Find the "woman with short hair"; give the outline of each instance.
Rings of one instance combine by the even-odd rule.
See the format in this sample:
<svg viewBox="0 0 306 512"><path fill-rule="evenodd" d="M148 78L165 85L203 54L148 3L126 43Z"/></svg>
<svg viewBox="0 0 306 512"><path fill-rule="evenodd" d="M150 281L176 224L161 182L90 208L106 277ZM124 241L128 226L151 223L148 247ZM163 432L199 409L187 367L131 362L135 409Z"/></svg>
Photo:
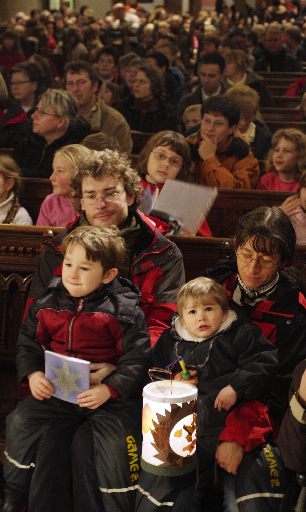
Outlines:
<svg viewBox="0 0 306 512"><path fill-rule="evenodd" d="M82 141L83 138L90 133L90 126L88 122L78 115L78 104L72 95L67 91L56 89L48 89L40 98L37 107L32 115L32 127L28 129L23 139L16 147L14 153L14 157L22 168L24 176L31 177L49 178L52 172L52 163L55 152L60 148L68 144L76 144Z"/></svg>

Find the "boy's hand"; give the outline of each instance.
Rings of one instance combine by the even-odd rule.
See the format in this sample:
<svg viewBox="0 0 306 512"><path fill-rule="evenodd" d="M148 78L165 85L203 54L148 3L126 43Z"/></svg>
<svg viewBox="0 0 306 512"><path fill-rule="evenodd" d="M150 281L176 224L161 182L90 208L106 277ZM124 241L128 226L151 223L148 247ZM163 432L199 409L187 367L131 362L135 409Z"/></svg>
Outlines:
<svg viewBox="0 0 306 512"><path fill-rule="evenodd" d="M244 456L244 452L243 447L235 442L222 442L217 448L215 456L217 462L219 466L229 473L236 475L239 467L242 461Z"/></svg>
<svg viewBox="0 0 306 512"><path fill-rule="evenodd" d="M202 160L204 161L210 157L215 156L217 148L217 142L216 138L212 139L207 138L206 136L201 142L199 146L198 152Z"/></svg>
<svg viewBox="0 0 306 512"><path fill-rule="evenodd" d="M105 378L116 369L116 366L109 363L92 363L90 366L90 384L92 385L96 385L101 383L104 379Z"/></svg>
<svg viewBox="0 0 306 512"><path fill-rule="evenodd" d="M104 384L99 384L82 393L77 396L78 404L81 407L92 409L96 409L103 404L110 398L111 398L111 394L108 387Z"/></svg>
<svg viewBox="0 0 306 512"><path fill-rule="evenodd" d="M215 400L214 407L220 411L223 409L227 411L228 410L236 403L237 399L237 395L236 391L232 388L233 387L229 385L225 387L224 387L218 394Z"/></svg>
<svg viewBox="0 0 306 512"><path fill-rule="evenodd" d="M187 380L183 378L182 373L183 372L179 372L174 375L174 380L177 380L190 383L197 386L198 384L198 379L197 374L198 374L197 370L189 370L191 377L191 378Z"/></svg>
<svg viewBox="0 0 306 512"><path fill-rule="evenodd" d="M45 376L44 372L37 371L28 375L28 380L30 388L31 393L33 397L39 400L43 400L51 397L54 393L54 389L51 383Z"/></svg>

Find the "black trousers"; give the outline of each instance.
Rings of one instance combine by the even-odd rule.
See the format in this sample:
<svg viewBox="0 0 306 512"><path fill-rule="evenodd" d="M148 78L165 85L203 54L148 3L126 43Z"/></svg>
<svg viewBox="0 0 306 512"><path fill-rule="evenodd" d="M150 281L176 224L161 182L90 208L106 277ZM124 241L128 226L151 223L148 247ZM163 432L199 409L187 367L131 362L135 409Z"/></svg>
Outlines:
<svg viewBox="0 0 306 512"><path fill-rule="evenodd" d="M29 396L7 417L6 440L6 458L4 466L4 475L7 488L23 492L29 489L33 477L29 498L29 512L85 512L96 512L101 510L134 511L135 498L140 468L139 464L141 440L141 400L131 400L123 402L118 400L110 401L93 411L53 398L41 402Z"/></svg>

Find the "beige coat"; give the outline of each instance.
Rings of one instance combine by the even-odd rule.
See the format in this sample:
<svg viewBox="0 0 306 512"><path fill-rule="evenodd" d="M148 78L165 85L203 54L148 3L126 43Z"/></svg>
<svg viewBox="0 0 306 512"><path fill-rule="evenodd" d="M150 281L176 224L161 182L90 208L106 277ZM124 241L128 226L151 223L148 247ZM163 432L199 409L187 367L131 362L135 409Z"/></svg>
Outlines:
<svg viewBox="0 0 306 512"><path fill-rule="evenodd" d="M121 150L128 153L131 153L132 147L132 140L129 126L122 114L113 108L106 105L102 99L99 99L96 104L90 115L86 117L91 126L92 131L97 132L102 131L108 135L116 138L119 143Z"/></svg>

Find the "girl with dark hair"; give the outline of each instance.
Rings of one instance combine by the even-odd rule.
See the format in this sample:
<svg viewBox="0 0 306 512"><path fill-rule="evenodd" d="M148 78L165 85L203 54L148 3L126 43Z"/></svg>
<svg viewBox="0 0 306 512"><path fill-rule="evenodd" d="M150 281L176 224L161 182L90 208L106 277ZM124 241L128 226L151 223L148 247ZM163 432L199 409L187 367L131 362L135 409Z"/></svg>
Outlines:
<svg viewBox="0 0 306 512"><path fill-rule="evenodd" d="M137 169L142 179L141 183L145 190L149 187L153 195L157 188L160 192L163 187L167 179L174 179L178 178L182 181L187 180L190 173L190 169L191 163L189 146L185 138L180 134L174 131L161 131L152 136L140 153L137 165ZM199 230L198 234L204 236L211 236L211 230L205 220ZM167 233L170 229L169 223L163 222L158 228Z"/></svg>
<svg viewBox="0 0 306 512"><path fill-rule="evenodd" d="M21 46L19 37L18 33L12 30L6 29L2 36L2 43L0 51L0 66L5 74L9 72L14 65L25 60Z"/></svg>
<svg viewBox="0 0 306 512"><path fill-rule="evenodd" d="M140 66L137 72L135 80L132 86L132 97L127 102L123 102L118 106L118 110L123 114L132 130L136 130L144 132L154 133L164 129L173 130L177 130L178 126L178 119L174 107L167 103L163 96L162 83L155 70L147 66Z"/></svg>

